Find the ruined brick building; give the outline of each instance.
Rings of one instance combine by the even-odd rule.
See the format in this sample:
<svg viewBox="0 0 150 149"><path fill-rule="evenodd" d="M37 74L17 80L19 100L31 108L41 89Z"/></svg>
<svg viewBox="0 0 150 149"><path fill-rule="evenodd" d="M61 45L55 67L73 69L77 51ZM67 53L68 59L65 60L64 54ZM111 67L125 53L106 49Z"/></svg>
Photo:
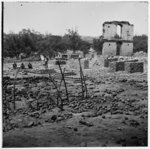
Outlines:
<svg viewBox="0 0 150 149"><path fill-rule="evenodd" d="M104 22L103 25L103 44L102 53L105 57L105 55L110 56L120 55L121 56L131 56L133 52L133 25L126 21L113 21L109 22Z"/></svg>

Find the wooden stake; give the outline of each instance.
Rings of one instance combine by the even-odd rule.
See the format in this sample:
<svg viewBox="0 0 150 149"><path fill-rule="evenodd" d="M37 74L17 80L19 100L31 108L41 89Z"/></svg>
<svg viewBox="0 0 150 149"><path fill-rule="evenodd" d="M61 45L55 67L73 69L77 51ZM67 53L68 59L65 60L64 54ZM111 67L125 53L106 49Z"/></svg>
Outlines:
<svg viewBox="0 0 150 149"><path fill-rule="evenodd" d="M78 61L79 59L80 72L80 76L82 89L82 98L84 98L84 94L83 81L82 71L80 59L79 57Z"/></svg>
<svg viewBox="0 0 150 149"><path fill-rule="evenodd" d="M13 88L13 97L14 101L13 99L14 107L14 111L16 109L15 102L15 83L14 81Z"/></svg>
<svg viewBox="0 0 150 149"><path fill-rule="evenodd" d="M62 77L61 79L59 87L59 91L60 90L62 81L63 81ZM65 69L64 67L63 74L65 73Z"/></svg>
<svg viewBox="0 0 150 149"><path fill-rule="evenodd" d="M13 97L14 101L13 99L14 107L14 111L16 109L15 98L16 94L15 96L15 86L18 73L19 73L20 68L20 66L17 70L14 80L13 89Z"/></svg>
<svg viewBox="0 0 150 149"><path fill-rule="evenodd" d="M81 68L83 79L85 90L86 96L87 98L87 88L85 80L85 77L83 73L82 68Z"/></svg>
<svg viewBox="0 0 150 149"><path fill-rule="evenodd" d="M57 91L57 107L59 107L59 103L58 99L59 97L62 103L62 98L61 98L59 89L58 88L56 83L55 82L55 81L49 73L49 76L51 80L51 82L52 82L54 86Z"/></svg>

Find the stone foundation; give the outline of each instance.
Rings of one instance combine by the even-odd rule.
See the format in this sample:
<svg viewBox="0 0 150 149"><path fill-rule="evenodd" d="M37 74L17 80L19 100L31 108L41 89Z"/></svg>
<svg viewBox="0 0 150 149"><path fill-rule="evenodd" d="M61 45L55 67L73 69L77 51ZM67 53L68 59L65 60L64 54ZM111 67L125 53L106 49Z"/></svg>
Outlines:
<svg viewBox="0 0 150 149"><path fill-rule="evenodd" d="M89 69L89 62L90 61L86 60L84 62L84 69Z"/></svg>

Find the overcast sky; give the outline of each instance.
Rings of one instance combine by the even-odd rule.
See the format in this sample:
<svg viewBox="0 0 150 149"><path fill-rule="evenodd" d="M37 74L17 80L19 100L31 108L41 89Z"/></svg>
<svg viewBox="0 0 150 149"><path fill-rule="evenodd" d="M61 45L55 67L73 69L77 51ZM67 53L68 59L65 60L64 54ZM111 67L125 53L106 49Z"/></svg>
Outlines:
<svg viewBox="0 0 150 149"><path fill-rule="evenodd" d="M26 3L20 2L4 2L4 32L7 33L11 31L17 33L23 29L23 28L28 29L26 28L33 29L41 33L50 33L56 35L63 35L67 33L67 29L76 28L80 35L99 36L102 34L102 26L103 22L108 21L128 21L132 24L134 24L134 34L139 35L144 34L148 34L148 4L143 2L58 2L60 3L52 2L40 2L30 2Z"/></svg>

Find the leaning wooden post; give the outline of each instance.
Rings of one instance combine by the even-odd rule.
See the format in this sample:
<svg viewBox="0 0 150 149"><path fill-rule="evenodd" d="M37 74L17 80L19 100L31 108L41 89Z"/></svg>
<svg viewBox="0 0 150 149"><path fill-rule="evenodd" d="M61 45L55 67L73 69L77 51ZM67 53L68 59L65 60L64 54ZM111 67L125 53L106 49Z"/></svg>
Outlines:
<svg viewBox="0 0 150 149"><path fill-rule="evenodd" d="M83 83L82 72L80 59L79 57L78 61L79 59L80 72L80 76L82 89L82 98L84 98L84 94Z"/></svg>
<svg viewBox="0 0 150 149"><path fill-rule="evenodd" d="M16 109L15 102L15 81L14 79L13 90L13 97L14 101L13 99L14 107L14 111Z"/></svg>
<svg viewBox="0 0 150 149"><path fill-rule="evenodd" d="M82 70L82 66L81 68L82 76L83 76L83 80L85 88L86 96L87 98L87 88L85 80L85 77Z"/></svg>
<svg viewBox="0 0 150 149"><path fill-rule="evenodd" d="M84 86L86 95L87 98L87 86L85 81L85 77L82 69L82 65L80 68L81 68L81 71L83 79Z"/></svg>
<svg viewBox="0 0 150 149"><path fill-rule="evenodd" d="M64 74L62 71L59 60L58 62L59 68L62 76L62 80L63 79L66 91L67 100L69 101L68 93L67 86L65 81Z"/></svg>
<svg viewBox="0 0 150 149"><path fill-rule="evenodd" d="M4 90L2 91L4 95L4 100L2 100L4 104L4 102L5 102L7 106L7 97L6 96L7 84L3 83L3 87L4 86L2 89Z"/></svg>
<svg viewBox="0 0 150 149"><path fill-rule="evenodd" d="M59 91L60 90L62 81L63 81L62 77L61 79L59 87ZM65 69L64 67L63 74L65 73Z"/></svg>
<svg viewBox="0 0 150 149"><path fill-rule="evenodd" d="M50 81L52 82L54 86L57 91L57 108L59 106L58 99L59 97L62 101L60 94L60 91L59 91L57 86L54 80L50 74L49 75Z"/></svg>
<svg viewBox="0 0 150 149"><path fill-rule="evenodd" d="M13 99L14 107L14 111L16 109L15 98L16 94L15 96L15 86L17 75L20 69L19 67L18 69L15 76L13 86L13 97L14 101Z"/></svg>
<svg viewBox="0 0 150 149"><path fill-rule="evenodd" d="M60 92L56 83L55 82L55 81L49 73L49 76L51 80L54 85L55 89L56 89L58 94L57 99L57 108L58 106L62 111L63 109L63 101L61 97ZM58 99L59 97L60 98L60 102L61 102L59 107Z"/></svg>

